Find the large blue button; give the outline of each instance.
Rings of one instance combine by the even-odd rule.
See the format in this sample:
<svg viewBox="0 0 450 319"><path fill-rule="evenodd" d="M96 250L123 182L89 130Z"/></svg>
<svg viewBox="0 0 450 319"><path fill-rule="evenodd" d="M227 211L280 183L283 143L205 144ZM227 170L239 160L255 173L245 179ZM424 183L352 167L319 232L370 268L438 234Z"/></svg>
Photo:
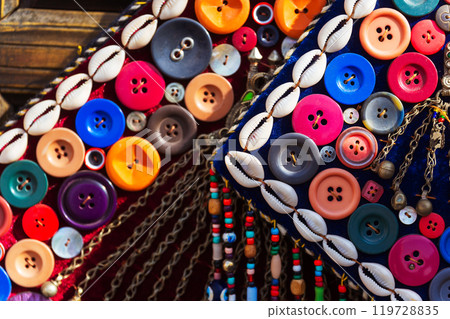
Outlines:
<svg viewBox="0 0 450 319"><path fill-rule="evenodd" d="M431 301L450 301L450 266L449 268L445 268L438 272L431 282L429 286L429 297Z"/></svg>
<svg viewBox="0 0 450 319"><path fill-rule="evenodd" d="M435 9L439 2L439 0L424 0L416 1L418 0L413 1L409 0L393 0L394 3L399 10L403 13L410 16L416 17L423 16L431 12Z"/></svg>
<svg viewBox="0 0 450 319"><path fill-rule="evenodd" d="M324 80L326 88L331 97L337 101L344 104L351 105L357 104L365 100L372 92L375 86L376 79L374 69L368 60L358 54L350 53L346 53L336 57L329 63L324 76Z"/></svg>
<svg viewBox="0 0 450 319"><path fill-rule="evenodd" d="M123 113L119 106L113 102L105 99L95 99L86 103L78 112L76 118L76 129L79 136L85 143L94 147L106 147L115 143L123 134L125 127L125 118Z"/></svg>
<svg viewBox="0 0 450 319"><path fill-rule="evenodd" d="M5 270L0 265L0 301L6 301L8 298L11 292L12 287L10 279Z"/></svg>
<svg viewBox="0 0 450 319"><path fill-rule="evenodd" d="M448 228L447 228L441 236L439 244L439 248L441 256L449 263L450 263L450 227ZM449 293L450 295L450 290Z"/></svg>

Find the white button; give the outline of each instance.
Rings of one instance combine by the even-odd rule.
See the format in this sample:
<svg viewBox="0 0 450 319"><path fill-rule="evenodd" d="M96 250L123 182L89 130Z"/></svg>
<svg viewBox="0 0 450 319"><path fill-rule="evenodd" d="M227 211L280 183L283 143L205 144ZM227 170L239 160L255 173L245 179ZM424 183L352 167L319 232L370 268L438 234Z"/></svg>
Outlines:
<svg viewBox="0 0 450 319"><path fill-rule="evenodd" d="M354 108L347 108L343 113L344 121L348 124L355 124L359 119L359 112Z"/></svg>
<svg viewBox="0 0 450 319"><path fill-rule="evenodd" d="M399 211L399 218L402 223L406 225L410 225L414 223L415 222L417 218L417 214L416 210L412 207L410 206L406 206L405 208Z"/></svg>

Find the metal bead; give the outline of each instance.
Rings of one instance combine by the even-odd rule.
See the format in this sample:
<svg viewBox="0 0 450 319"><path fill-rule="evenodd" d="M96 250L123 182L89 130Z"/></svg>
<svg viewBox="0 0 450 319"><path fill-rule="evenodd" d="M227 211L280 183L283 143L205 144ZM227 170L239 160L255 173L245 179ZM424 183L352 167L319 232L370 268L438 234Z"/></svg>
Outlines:
<svg viewBox="0 0 450 319"><path fill-rule="evenodd" d="M233 272L234 270L234 262L230 260L226 259L223 262L223 268L225 272Z"/></svg>
<svg viewBox="0 0 450 319"><path fill-rule="evenodd" d="M425 198L423 198L419 200L416 206L416 210L419 215L423 216L427 216L432 212L433 208L431 201Z"/></svg>
<svg viewBox="0 0 450 319"><path fill-rule="evenodd" d="M395 166L392 162L388 161L382 161L379 166L378 170L378 174L380 178L384 179L388 179L392 178L395 172Z"/></svg>
<svg viewBox="0 0 450 319"><path fill-rule="evenodd" d="M51 281L46 281L41 287L41 291L44 296L49 298L54 297L57 293L58 291L58 287L55 282Z"/></svg>
<svg viewBox="0 0 450 319"><path fill-rule="evenodd" d="M394 195L391 200L391 206L392 206L394 210L400 210L406 207L407 203L407 200L405 194L400 190L399 190L395 192Z"/></svg>

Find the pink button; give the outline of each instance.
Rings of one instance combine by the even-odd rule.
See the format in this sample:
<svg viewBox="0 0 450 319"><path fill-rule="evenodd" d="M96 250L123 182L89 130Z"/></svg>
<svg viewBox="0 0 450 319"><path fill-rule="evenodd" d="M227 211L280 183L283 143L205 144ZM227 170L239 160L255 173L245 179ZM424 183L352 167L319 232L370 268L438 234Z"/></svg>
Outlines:
<svg viewBox="0 0 450 319"><path fill-rule="evenodd" d="M303 134L311 138L318 145L325 145L335 140L341 131L343 126L343 115L340 106L332 99L326 95L318 94L312 94L302 99L297 105L292 116L292 124L295 132Z"/></svg>
<svg viewBox="0 0 450 319"><path fill-rule="evenodd" d="M375 158L378 150L377 140L371 132L364 128L354 126L356 127L351 127L342 132L336 142L336 153L341 163L350 168L357 169L361 169L370 165Z"/></svg>
<svg viewBox="0 0 450 319"><path fill-rule="evenodd" d="M383 187L379 184L371 180L368 180L362 190L362 197L372 203L377 203L380 199L384 192L384 191Z"/></svg>
<svg viewBox="0 0 450 319"><path fill-rule="evenodd" d="M401 238L394 244L389 254L389 267L392 273L397 280L402 283L409 286L419 286L424 284L431 280L437 272L439 268L439 253L433 242L423 236L414 234L415 235L408 235Z"/></svg>
<svg viewBox="0 0 450 319"><path fill-rule="evenodd" d="M440 29L436 22L428 19L427 20L423 20L417 23L412 29L411 42L414 48L419 52L426 55L431 55L436 53L444 46L446 38L445 36L445 32Z"/></svg>
<svg viewBox="0 0 450 319"><path fill-rule="evenodd" d="M411 103L415 103L423 101L432 95L437 86L438 76L436 68L432 61L427 57L419 53L411 52L402 55L395 59L390 65L387 76L389 86L393 94L403 101Z"/></svg>
<svg viewBox="0 0 450 319"><path fill-rule="evenodd" d="M246 52L250 51L256 46L257 42L257 37L256 32L252 29L248 27L242 27L233 34L232 39L232 43L234 47L238 50L242 52Z"/></svg>
<svg viewBox="0 0 450 319"><path fill-rule="evenodd" d="M120 101L128 108L141 111L153 108L159 104L164 95L165 81L161 74L156 67L151 64L144 61L137 61L125 65L116 80L115 85L116 94Z"/></svg>

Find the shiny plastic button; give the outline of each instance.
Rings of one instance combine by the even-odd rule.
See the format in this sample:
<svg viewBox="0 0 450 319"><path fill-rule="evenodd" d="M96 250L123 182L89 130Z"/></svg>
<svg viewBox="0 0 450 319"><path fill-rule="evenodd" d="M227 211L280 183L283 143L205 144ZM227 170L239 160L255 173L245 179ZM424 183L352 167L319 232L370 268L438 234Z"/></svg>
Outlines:
<svg viewBox="0 0 450 319"><path fill-rule="evenodd" d="M83 141L90 146L103 148L111 145L117 141L122 135L125 129L125 118L123 113L119 106L110 100L104 99L95 99L86 103L78 112L76 118L76 129L78 134Z"/></svg>
<svg viewBox="0 0 450 319"><path fill-rule="evenodd" d="M231 84L222 76L212 73L203 73L194 78L188 85L186 89L185 102L187 108L196 119L208 122L213 122L221 119L227 115L234 103L234 93Z"/></svg>
<svg viewBox="0 0 450 319"><path fill-rule="evenodd" d="M439 2L439 0L423 0L419 1L401 0L393 0L393 2L400 11L405 14L410 16L417 17L423 16L428 14L434 10Z"/></svg>
<svg viewBox="0 0 450 319"><path fill-rule="evenodd" d="M85 160L85 164L88 169L96 171L99 170L103 168L105 164L105 157L106 157L105 153L103 149L97 148L90 148L86 153Z"/></svg>
<svg viewBox="0 0 450 319"><path fill-rule="evenodd" d="M254 21L258 24L260 25L264 25L268 24L272 22L274 18L274 13L272 5L266 2L261 2L255 6L252 12L252 16Z"/></svg>
<svg viewBox="0 0 450 319"><path fill-rule="evenodd" d="M266 48L275 46L277 43L279 39L279 34L278 30L275 26L271 25L265 25L258 28L257 33L258 44Z"/></svg>
<svg viewBox="0 0 450 319"><path fill-rule="evenodd" d="M439 253L433 242L423 236L414 234L402 237L396 242L390 251L388 260L389 264L389 268L396 279L403 284L414 287L422 285L430 281L438 271L439 267Z"/></svg>
<svg viewBox="0 0 450 319"><path fill-rule="evenodd" d="M383 187L379 184L371 180L370 180L368 181L367 181L363 188L362 193L362 197L372 203L375 203L379 201L384 192L384 191Z"/></svg>
<svg viewBox="0 0 450 319"><path fill-rule="evenodd" d="M68 259L73 258L79 255L83 246L83 239L80 233L76 230L70 227L64 227L59 229L52 239L51 244L52 249L57 256L63 259Z"/></svg>
<svg viewBox="0 0 450 319"><path fill-rule="evenodd" d="M24 214L22 220L22 226L24 231L26 235L32 239L43 241L50 239L55 234L59 227L59 221L57 216L54 210L50 207L46 205L42 204L36 204L28 209Z"/></svg>
<svg viewBox="0 0 450 319"><path fill-rule="evenodd" d="M432 95L437 86L438 76L436 68L432 61L427 57L419 53L414 52L410 52L402 55L393 61L389 67L387 76L388 84L393 94L403 101L411 103L417 103L423 101Z"/></svg>
<svg viewBox="0 0 450 319"><path fill-rule="evenodd" d="M183 80L192 78L205 70L209 64L212 51L212 42L209 34L202 25L192 19L182 18L177 18L166 22L159 27L151 42L151 54L154 62L158 69L165 75L171 78Z"/></svg>
<svg viewBox="0 0 450 319"><path fill-rule="evenodd" d="M361 169L370 165L377 155L378 147L377 141L373 134L364 128L355 126L347 129L341 133L336 142L336 152L341 163L350 168L357 169Z"/></svg>
<svg viewBox="0 0 450 319"><path fill-rule="evenodd" d="M12 289L12 285L9 277L5 270L0 265L0 301L7 301Z"/></svg>
<svg viewBox="0 0 450 319"><path fill-rule="evenodd" d="M19 241L8 250L5 260L5 268L11 280L18 285L24 287L36 287L41 285L50 278L53 271L55 262L53 254L49 247L42 242L32 239L24 239Z"/></svg>
<svg viewBox="0 0 450 319"><path fill-rule="evenodd" d="M327 67L324 77L325 86L330 96L338 102L349 105L357 104L365 100L372 92L375 86L376 79L374 69L368 60L358 54L350 53L346 53L338 56L331 61Z"/></svg>
<svg viewBox="0 0 450 319"><path fill-rule="evenodd" d="M7 201L2 197L0 195L0 237L1 237L6 234L9 230L11 226L12 222L12 218L13 216L11 208Z"/></svg>
<svg viewBox="0 0 450 319"><path fill-rule="evenodd" d="M141 111L150 109L156 107L161 101L164 95L165 81L161 74L155 66L145 61L135 61L124 66L115 81L115 88L116 94L122 104L131 109Z"/></svg>
<svg viewBox="0 0 450 319"><path fill-rule="evenodd" d="M398 222L395 215L385 206L380 204L364 204L356 210L352 215L349 220L347 229L350 240L354 243L358 250L371 255L379 254L388 250L394 243L398 235Z"/></svg>
<svg viewBox="0 0 450 319"><path fill-rule="evenodd" d="M329 145L322 147L320 151L320 156L321 154L322 160L326 163L330 163L334 161L336 157L336 153L334 148L331 146L327 146Z"/></svg>
<svg viewBox="0 0 450 319"><path fill-rule="evenodd" d="M448 32L450 31L450 5L442 5L437 11L435 17L436 22L443 31Z"/></svg>
<svg viewBox="0 0 450 319"><path fill-rule="evenodd" d="M364 103L361 111L362 121L365 127L373 133L382 135L394 132L401 124L404 117L404 110L402 102L394 95L388 92L378 92L371 95Z"/></svg>
<svg viewBox="0 0 450 319"><path fill-rule="evenodd" d="M85 148L83 143L79 136L74 132L66 128L55 128L41 137L36 148L36 154L37 160L42 169L48 174L55 177L64 177L72 175L80 169L83 164L85 153Z"/></svg>
<svg viewBox="0 0 450 319"><path fill-rule="evenodd" d="M430 215L422 217L421 218L419 222L419 227L420 231L425 237L433 239L438 237L441 236L445 229L445 222L443 218L438 214L434 213L431 213Z"/></svg>
<svg viewBox="0 0 450 319"><path fill-rule="evenodd" d="M354 108L346 108L343 113L344 122L351 125L356 123L359 119L360 116L358 111Z"/></svg>
<svg viewBox="0 0 450 319"><path fill-rule="evenodd" d="M450 227L446 229L442 235L439 242L439 249L442 257L449 263L450 263Z"/></svg>
<svg viewBox="0 0 450 319"><path fill-rule="evenodd" d="M70 225L76 228L84 230L89 230L97 228L107 223L113 216L116 209L117 202L116 201L117 197L115 189L109 180L99 173L88 171L81 171L66 179L61 186L58 195L58 207L61 217Z"/></svg>
<svg viewBox="0 0 450 319"><path fill-rule="evenodd" d="M358 206L361 196L361 190L358 182L352 174L344 170L337 168L330 168L319 173L312 181L309 188L309 198L311 205L316 212L325 218L335 220L342 219L350 215Z"/></svg>
<svg viewBox="0 0 450 319"><path fill-rule="evenodd" d="M285 37L285 38L282 42L281 46L281 50L283 57L285 57L287 53L297 42L297 40L289 37Z"/></svg>
<svg viewBox="0 0 450 319"><path fill-rule="evenodd" d="M412 31L411 42L414 48L420 53L427 55L431 55L436 53L444 46L445 42L445 34L439 27L436 22L428 19L420 21L413 27Z"/></svg>
<svg viewBox="0 0 450 319"><path fill-rule="evenodd" d="M8 301L50 301L50 299L38 293L28 291L26 292L19 293L9 298Z"/></svg>
<svg viewBox="0 0 450 319"><path fill-rule="evenodd" d="M126 119L126 124L128 129L133 132L139 132L144 129L147 123L147 118L145 114L139 111L134 111L130 113L129 113Z"/></svg>
<svg viewBox="0 0 450 319"><path fill-rule="evenodd" d="M48 182L46 174L42 170L36 163L28 160L21 160L7 166L3 171L0 177L0 187L1 193L6 201L12 206L20 208L28 208L38 203L43 199L47 192L48 186Z"/></svg>
<svg viewBox="0 0 450 319"><path fill-rule="evenodd" d="M256 32L252 29L248 27L242 27L233 34L232 39L232 43L234 47L238 50L242 52L248 52L250 51L256 46L257 42L257 37Z"/></svg>
<svg viewBox="0 0 450 319"><path fill-rule="evenodd" d="M408 20L399 12L393 9L387 8L382 8L374 11L364 19L361 25L359 35L362 46L367 53L376 58L382 60L390 60L402 54L407 48L409 44L411 36L410 26Z"/></svg>
<svg viewBox="0 0 450 319"><path fill-rule="evenodd" d="M343 126L343 117L341 108L335 101L326 95L318 94L313 94L305 97L299 102L293 112L292 119L292 124L295 132L303 134L313 139L314 142L318 145L325 145L335 140L341 131Z"/></svg>
<svg viewBox="0 0 450 319"><path fill-rule="evenodd" d="M450 301L450 266L449 268L445 268L438 272L431 282L428 289L429 297L430 301Z"/></svg>
<svg viewBox="0 0 450 319"><path fill-rule="evenodd" d="M220 44L214 48L212 52L212 56L210 62L210 66L212 71L218 74L226 77L232 75L238 71L241 64L241 58L240 54L236 48L231 45L227 44Z"/></svg>
<svg viewBox="0 0 450 319"><path fill-rule="evenodd" d="M406 225L410 225L414 223L415 222L417 218L417 214L416 210L412 207L410 206L406 206L406 207L399 211L399 218L402 223Z"/></svg>
<svg viewBox="0 0 450 319"><path fill-rule="evenodd" d="M131 191L139 191L151 185L159 174L161 160L157 151L153 145L143 138L137 137L127 137L121 139L112 146L107 154L106 163L106 168L107 174L111 181L118 187L124 190Z"/></svg>
<svg viewBox="0 0 450 319"><path fill-rule="evenodd" d="M184 99L185 91L184 86L179 83L175 82L171 82L173 83L168 84L165 91L165 97L168 102L172 103L176 103L180 102Z"/></svg>

